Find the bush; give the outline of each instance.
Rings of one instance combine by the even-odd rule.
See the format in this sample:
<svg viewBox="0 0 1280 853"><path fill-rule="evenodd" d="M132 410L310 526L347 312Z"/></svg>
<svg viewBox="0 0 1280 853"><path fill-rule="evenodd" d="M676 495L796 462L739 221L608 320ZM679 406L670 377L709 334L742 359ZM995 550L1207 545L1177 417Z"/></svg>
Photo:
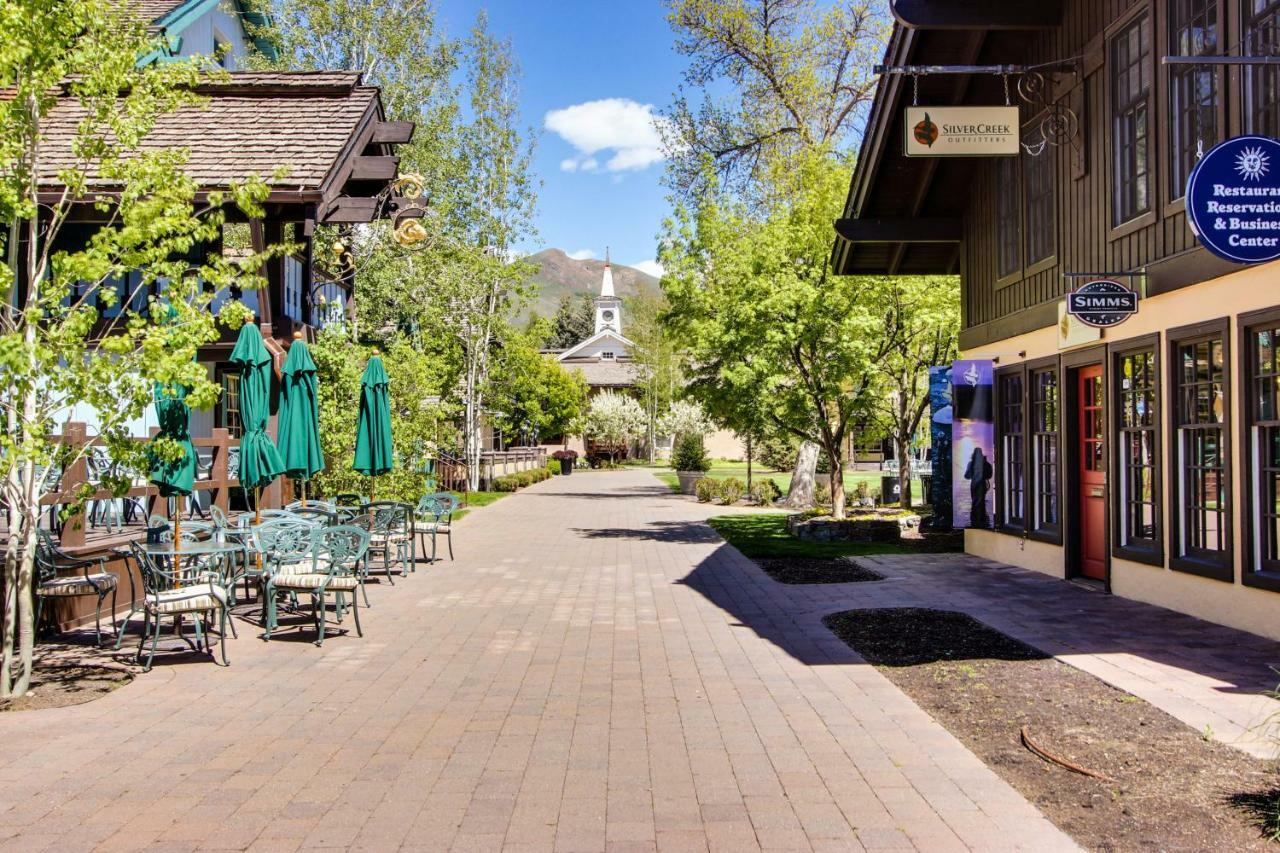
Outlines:
<svg viewBox="0 0 1280 853"><path fill-rule="evenodd" d="M782 496L782 491L776 481L772 479L758 479L753 482L748 494L750 501L758 505L770 505Z"/></svg>
<svg viewBox="0 0 1280 853"><path fill-rule="evenodd" d="M578 453L571 449L562 449L556 451L552 454L552 458L556 460L566 460L575 461L578 457Z"/></svg>
<svg viewBox="0 0 1280 853"><path fill-rule="evenodd" d="M710 470L711 464L705 450L702 437L695 434L689 434L681 437L672 455L672 465L677 471L704 472Z"/></svg>
<svg viewBox="0 0 1280 853"><path fill-rule="evenodd" d="M735 477L729 477L719 482L719 496L725 505L734 505L741 499L745 492L745 485L743 481Z"/></svg>
<svg viewBox="0 0 1280 853"><path fill-rule="evenodd" d="M708 503L718 496L720 490L717 482L713 479L709 477L704 477L697 482L695 488L695 494L699 502Z"/></svg>
<svg viewBox="0 0 1280 853"><path fill-rule="evenodd" d="M766 439L753 446L753 455L763 466L776 471L788 471L793 468L798 450L798 440L786 436Z"/></svg>
<svg viewBox="0 0 1280 853"><path fill-rule="evenodd" d="M561 470L561 466L559 461L553 458L548 460L546 463L545 470L552 476L559 474Z"/></svg>
<svg viewBox="0 0 1280 853"><path fill-rule="evenodd" d="M500 476L495 478L492 485L492 490L499 492L514 492L521 488L540 482L552 476L552 472L547 468L536 468Z"/></svg>
<svg viewBox="0 0 1280 853"><path fill-rule="evenodd" d="M821 505L829 505L832 499L829 480L823 479L815 483L815 503Z"/></svg>

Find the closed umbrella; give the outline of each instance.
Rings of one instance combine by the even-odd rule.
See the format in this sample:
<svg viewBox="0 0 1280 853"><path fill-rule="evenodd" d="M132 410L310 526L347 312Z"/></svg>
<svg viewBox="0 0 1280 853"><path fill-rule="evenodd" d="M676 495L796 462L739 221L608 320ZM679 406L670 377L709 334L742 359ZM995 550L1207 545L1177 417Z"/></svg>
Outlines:
<svg viewBox="0 0 1280 853"><path fill-rule="evenodd" d="M372 478L390 472L393 467L392 435L388 386L389 381L380 356L375 349L361 378L361 392L353 469ZM370 500L374 499L374 483L370 484Z"/></svg>
<svg viewBox="0 0 1280 853"><path fill-rule="evenodd" d="M177 459L166 459L153 452L149 452L149 481L157 487L160 497L175 498L176 507L174 537L174 549L180 549L181 538L180 527L183 510L182 498L191 494L195 485L197 457L191 440L189 420L190 411L185 401L187 390L185 385L164 385L157 383L154 389L154 399L159 431L152 441L167 439L178 444L182 453Z"/></svg>
<svg viewBox="0 0 1280 853"><path fill-rule="evenodd" d="M302 499L305 506L307 482L325 466L319 435L316 368L302 335L297 332L282 369L281 400L279 408L277 446L283 461L284 474L292 479L302 481Z"/></svg>
<svg viewBox="0 0 1280 853"><path fill-rule="evenodd" d="M279 453L266 432L269 412L271 369L271 356L266 348L258 328L252 323L246 323L241 329L229 361L239 370L239 402L243 431L240 444L239 479L243 487L255 490L256 520L260 521L260 490L283 472L284 467Z"/></svg>

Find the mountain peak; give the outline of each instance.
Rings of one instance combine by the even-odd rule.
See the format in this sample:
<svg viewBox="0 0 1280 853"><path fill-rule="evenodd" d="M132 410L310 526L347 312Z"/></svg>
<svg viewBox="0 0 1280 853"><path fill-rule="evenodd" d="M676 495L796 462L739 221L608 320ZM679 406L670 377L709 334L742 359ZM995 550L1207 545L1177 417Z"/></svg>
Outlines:
<svg viewBox="0 0 1280 853"><path fill-rule="evenodd" d="M594 296L599 294L606 262L602 259L591 258L579 260L571 257L562 249L551 247L531 255L526 259L538 268L529 280L534 286L534 295L524 314L535 313L548 318L555 314L562 296L566 294L587 293ZM636 268L610 262L615 292L624 299L641 293L657 296L660 292L658 278Z"/></svg>

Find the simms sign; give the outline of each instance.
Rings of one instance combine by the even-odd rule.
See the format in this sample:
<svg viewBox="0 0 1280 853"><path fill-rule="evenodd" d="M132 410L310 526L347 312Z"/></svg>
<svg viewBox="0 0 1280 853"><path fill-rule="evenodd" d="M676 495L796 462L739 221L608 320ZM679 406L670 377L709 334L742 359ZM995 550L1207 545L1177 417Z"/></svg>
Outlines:
<svg viewBox="0 0 1280 853"><path fill-rule="evenodd" d="M1138 294L1121 284L1112 280L1100 279L1087 282L1067 295L1067 312L1087 325L1102 328L1117 325L1138 311Z"/></svg>
<svg viewBox="0 0 1280 853"><path fill-rule="evenodd" d="M907 107L905 117L905 133L904 154L909 157L987 156L1011 156L1019 153L1019 111L1017 107Z"/></svg>

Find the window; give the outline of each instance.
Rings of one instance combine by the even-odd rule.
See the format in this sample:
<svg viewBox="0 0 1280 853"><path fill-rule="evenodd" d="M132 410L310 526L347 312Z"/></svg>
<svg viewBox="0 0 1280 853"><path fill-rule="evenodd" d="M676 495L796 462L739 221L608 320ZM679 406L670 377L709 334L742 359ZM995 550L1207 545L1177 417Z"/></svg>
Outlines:
<svg viewBox="0 0 1280 853"><path fill-rule="evenodd" d="M1231 581L1229 459L1228 438L1226 330L1224 322L1184 331L1186 336L1171 345L1174 398L1172 411L1174 487L1172 499L1176 508L1173 567Z"/></svg>
<svg viewBox="0 0 1280 853"><path fill-rule="evenodd" d="M1002 157L997 162L997 223L998 245L998 277L1002 278L1018 272L1022 265L1020 249L1020 223L1018 165L1018 157Z"/></svg>
<svg viewBox="0 0 1280 853"><path fill-rule="evenodd" d="M996 511L1002 527L1020 530L1025 526L1024 426L1023 372L1019 370L998 376L999 409L998 414L999 441L998 452L999 506Z"/></svg>
<svg viewBox="0 0 1280 853"><path fill-rule="evenodd" d="M1271 136L1280 136L1280 67L1273 65L1249 65L1245 71L1245 125L1249 133ZM1246 53L1256 56L1269 56L1280 55L1280 0L1244 0L1244 24Z"/></svg>
<svg viewBox="0 0 1280 853"><path fill-rule="evenodd" d="M1056 245L1056 215L1054 205L1054 172L1053 149L1045 144L1037 157L1026 153L1022 154L1025 219L1026 223L1026 262L1029 266L1053 256Z"/></svg>
<svg viewBox="0 0 1280 853"><path fill-rule="evenodd" d="M1032 531L1056 537L1060 529L1058 495L1059 473L1058 448L1059 414L1059 394L1058 373L1056 367L1042 370L1034 370L1030 372L1031 436L1031 459L1034 495L1031 524Z"/></svg>
<svg viewBox="0 0 1280 853"><path fill-rule="evenodd" d="M612 351L601 351L601 360L615 360L615 353Z"/></svg>
<svg viewBox="0 0 1280 853"><path fill-rule="evenodd" d="M1182 198L1188 177L1201 152L1208 149L1218 138L1217 104L1219 87L1218 72L1213 66L1170 65L1171 144L1170 149L1170 199ZM1219 54L1218 37L1219 31L1218 0L1172 0L1169 9L1169 51L1171 55L1188 56Z"/></svg>
<svg viewBox="0 0 1280 853"><path fill-rule="evenodd" d="M1119 556L1156 564L1163 564L1163 551L1159 472L1160 459L1158 398L1159 380L1155 338L1116 353L1114 361L1116 405L1116 463L1115 552Z"/></svg>
<svg viewBox="0 0 1280 853"><path fill-rule="evenodd" d="M1145 13L1117 34L1110 46L1114 176L1113 220L1115 225L1120 225L1150 210L1150 179L1148 114L1150 83L1149 75L1150 23Z"/></svg>
<svg viewBox="0 0 1280 853"><path fill-rule="evenodd" d="M1246 583L1280 589L1280 314L1270 311L1270 317L1263 323L1246 327L1241 335L1245 354L1246 384L1245 399L1247 471L1248 480L1246 494L1248 508L1246 534L1249 545L1245 555L1247 569L1243 578Z"/></svg>
<svg viewBox="0 0 1280 853"><path fill-rule="evenodd" d="M239 406L239 389L240 375L228 368L220 373L221 393L218 406L218 426L228 429L230 437L237 438L242 435L243 429Z"/></svg>

